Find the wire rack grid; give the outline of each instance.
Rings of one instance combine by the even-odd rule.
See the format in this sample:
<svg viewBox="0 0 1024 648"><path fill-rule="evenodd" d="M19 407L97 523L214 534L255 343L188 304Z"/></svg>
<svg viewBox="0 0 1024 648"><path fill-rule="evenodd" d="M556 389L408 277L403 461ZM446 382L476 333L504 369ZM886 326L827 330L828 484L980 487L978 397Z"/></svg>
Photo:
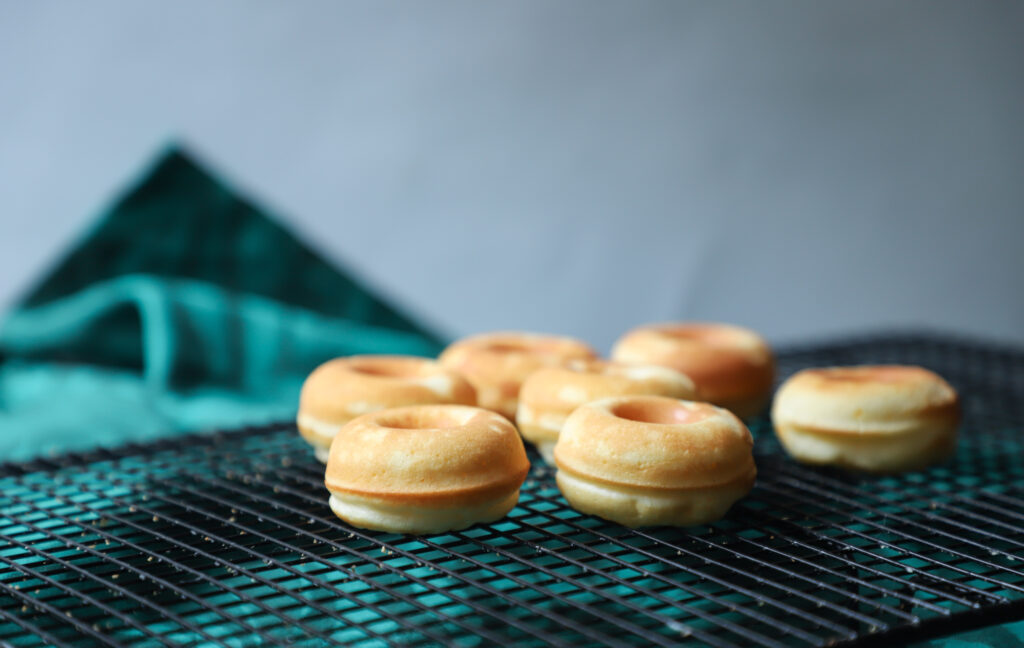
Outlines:
<svg viewBox="0 0 1024 648"><path fill-rule="evenodd" d="M965 397L965 425L955 459L927 471L896 476L868 477L798 465L784 456L764 419L752 423L759 474L756 488L720 522L701 528L632 530L571 510L560 497L550 471L536 457L518 507L503 521L443 535L407 536L362 531L337 520L327 508L322 469L290 424L186 437L0 467L0 642L13 646L186 645L393 645L822 646L905 642L1024 616L1024 353L952 339L903 335L788 350L779 357L782 377L806 366L884 362L917 363L946 375Z"/></svg>

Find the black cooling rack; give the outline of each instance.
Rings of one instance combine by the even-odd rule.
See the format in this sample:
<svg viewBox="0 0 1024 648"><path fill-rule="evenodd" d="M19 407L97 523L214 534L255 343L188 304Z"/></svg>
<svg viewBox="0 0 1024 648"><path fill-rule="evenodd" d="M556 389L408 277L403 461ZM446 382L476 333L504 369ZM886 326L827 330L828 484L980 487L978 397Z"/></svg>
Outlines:
<svg viewBox="0 0 1024 648"><path fill-rule="evenodd" d="M289 424L174 440L0 467L0 642L16 646L338 644L366 646L610 645L823 646L911 641L1024 616L1024 353L944 338L899 336L792 350L781 355L782 376L806 366L871 362L919 363L943 373L964 395L966 414L961 446L952 462L925 472L872 479L794 464L782 455L765 420L754 422L759 476L756 489L719 523L700 528L629 530L567 508L546 468L535 467L512 514L502 522L448 534L416 537L361 531L338 521L327 508L322 468Z"/></svg>

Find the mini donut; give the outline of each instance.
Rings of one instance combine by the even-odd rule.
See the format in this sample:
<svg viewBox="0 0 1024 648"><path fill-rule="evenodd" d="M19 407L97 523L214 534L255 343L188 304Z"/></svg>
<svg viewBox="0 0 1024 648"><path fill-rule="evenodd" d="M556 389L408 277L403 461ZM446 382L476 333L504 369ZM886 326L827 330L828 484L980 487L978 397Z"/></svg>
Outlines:
<svg viewBox="0 0 1024 648"><path fill-rule="evenodd" d="M937 374L917 366L880 365L810 369L801 371L789 378L779 389L772 408L772 418L777 436L788 453L799 461L814 464L827 464L874 472L895 472L921 469L949 457L955 448L960 417L960 406L957 392Z"/></svg>
<svg viewBox="0 0 1024 648"><path fill-rule="evenodd" d="M545 460L553 464L553 449L561 429L570 413L584 403L614 396L637 395L657 395L690 400L696 396L694 384L687 376L669 368L650 365L632 365L595 360L571 360L565 367L550 367L539 369L528 377L520 391L516 422L523 437L537 446Z"/></svg>
<svg viewBox="0 0 1024 648"><path fill-rule="evenodd" d="M405 405L428 404L452 404L475 405L475 391L465 378L430 359L408 356L384 356L364 355L334 359L323 364L313 371L306 380L301 391L297 425L302 437L313 446L318 459L326 463L331 441L342 426L357 416L378 410Z"/></svg>
<svg viewBox="0 0 1024 648"><path fill-rule="evenodd" d="M593 401L576 409L567 419L554 450L557 486L574 509L633 527L656 525L684 526L709 523L722 517L734 502L747 494L753 486L756 475L750 432L734 414L709 404L655 396L628 396Z"/></svg>
<svg viewBox="0 0 1024 648"><path fill-rule="evenodd" d="M530 465L515 426L496 413L474 407L450 405L426 405L391 409L364 415L349 422L339 431L331 447L325 477L331 510L340 518L355 526L388 532L422 534L461 529L479 522L490 522L504 517L516 504Z"/></svg>
<svg viewBox="0 0 1024 648"><path fill-rule="evenodd" d="M734 325L705 323L676 323L640 327L629 332L617 341L612 350L611 358L617 361L668 366L689 376L696 385L700 399L728 409L744 419L760 412L769 401L775 374L774 357L767 343L755 332Z"/></svg>
<svg viewBox="0 0 1024 648"><path fill-rule="evenodd" d="M584 342L565 337L517 332L498 332L472 336L455 342L442 352L439 359L442 365L465 375L476 389L478 406L496 411L511 420L515 418L519 391L524 380L537 369L548 366L560 366L573 359L591 359L596 357L596 352Z"/></svg>

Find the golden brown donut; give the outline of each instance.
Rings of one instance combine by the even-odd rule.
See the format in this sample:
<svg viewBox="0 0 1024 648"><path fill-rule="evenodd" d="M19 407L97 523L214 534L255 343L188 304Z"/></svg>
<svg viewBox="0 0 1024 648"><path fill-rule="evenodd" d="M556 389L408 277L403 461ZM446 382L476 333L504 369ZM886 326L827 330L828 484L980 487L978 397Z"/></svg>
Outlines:
<svg viewBox="0 0 1024 648"><path fill-rule="evenodd" d="M297 423L300 433L314 448L318 459L326 462L329 447L334 436L343 425L357 416L378 410L405 405L445 403L452 404L475 405L475 392L467 380L456 372L452 371L429 359L410 356L384 356L364 355L336 359L326 362L311 373L302 387Z"/></svg>
<svg viewBox="0 0 1024 648"><path fill-rule="evenodd" d="M669 368L650 365L633 365L595 360L575 360L562 367L550 367L539 369L527 378L520 391L516 422L523 437L536 445L544 458L553 465L553 449L563 425L573 410L587 402L615 396L636 395L657 395L680 399L694 399L696 394L694 384L687 376Z"/></svg>
<svg viewBox="0 0 1024 648"><path fill-rule="evenodd" d="M514 426L498 414L475 407L448 405L427 405L390 409L358 417L344 426L334 439L326 468L325 483L331 494L330 506L338 517L357 527L401 533L434 533L464 528L474 523L494 521L506 515L516 504L529 467L523 444Z"/></svg>
<svg viewBox="0 0 1024 648"><path fill-rule="evenodd" d="M452 343L439 357L441 364L466 376L477 391L477 405L502 414L511 420L515 417L519 391L524 380L537 369L547 366L560 366L573 359L591 359L596 357L595 351L585 343L572 338L519 332L499 332L472 336Z"/></svg>
<svg viewBox="0 0 1024 648"><path fill-rule="evenodd" d="M733 503L751 491L756 475L750 432L734 414L709 404L654 396L630 396L599 400L579 407L567 419L554 450L557 485L572 507L628 526L671 525L682 526L707 523L721 518Z"/></svg>
<svg viewBox="0 0 1024 648"><path fill-rule="evenodd" d="M733 325L708 323L677 323L645 326L630 331L616 342L610 355L614 361L663 365L673 368L689 376L696 384L700 400L704 400L728 409L742 418L753 416L762 410L770 398L775 370L773 354L765 341L753 331Z"/></svg>
<svg viewBox="0 0 1024 648"><path fill-rule="evenodd" d="M889 365L821 368L801 371L791 377L780 388L773 403L772 417L777 436L788 452L799 461L815 464L829 464L876 472L894 472L920 469L947 458L954 452L960 418L959 398L955 390L937 374L920 367Z"/></svg>

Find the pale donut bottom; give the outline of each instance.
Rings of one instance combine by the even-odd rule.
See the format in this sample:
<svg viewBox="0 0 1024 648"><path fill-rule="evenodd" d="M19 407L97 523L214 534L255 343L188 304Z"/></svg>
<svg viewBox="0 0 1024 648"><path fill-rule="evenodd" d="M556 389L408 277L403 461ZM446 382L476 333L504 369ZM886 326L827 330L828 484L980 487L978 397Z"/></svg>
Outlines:
<svg viewBox="0 0 1024 648"><path fill-rule="evenodd" d="M332 511L341 519L356 527L393 533L424 534L460 530L477 523L487 523L499 520L515 507L519 498L519 488L492 500L470 505L457 501L438 507L388 501L379 498L332 492L329 502Z"/></svg>
<svg viewBox="0 0 1024 648"><path fill-rule="evenodd" d="M345 423L329 423L304 414L299 414L297 422L297 426L302 437L311 445L318 460L327 464L331 443L338 432L343 427Z"/></svg>
<svg viewBox="0 0 1024 648"><path fill-rule="evenodd" d="M561 492L575 509L631 527L664 525L687 526L706 524L722 518L732 505L751 490L754 480L754 472L730 483L701 488L673 489L648 488L606 483L593 480L560 469L556 474L556 481Z"/></svg>
<svg viewBox="0 0 1024 648"><path fill-rule="evenodd" d="M330 446L325 446L315 445L313 446L315 458L321 462L325 464L328 462L330 451Z"/></svg>
<svg viewBox="0 0 1024 648"><path fill-rule="evenodd" d="M555 466L554 456L553 452L559 436L560 424L556 427L551 427L546 425L530 423L524 421L519 424L519 430L523 438L528 442L534 445L546 463L551 466ZM565 417L561 417L563 424Z"/></svg>
<svg viewBox="0 0 1024 648"><path fill-rule="evenodd" d="M536 443L535 446L543 459L549 466L555 466L554 449L557 443L557 439L555 440L549 440Z"/></svg>
<svg viewBox="0 0 1024 648"><path fill-rule="evenodd" d="M919 470L947 459L954 452L957 439L957 426L946 423L939 423L931 426L916 428L894 434L873 434L824 431L790 424L776 424L776 433L786 451L795 459L805 463L819 465L831 465L868 472L889 473Z"/></svg>

